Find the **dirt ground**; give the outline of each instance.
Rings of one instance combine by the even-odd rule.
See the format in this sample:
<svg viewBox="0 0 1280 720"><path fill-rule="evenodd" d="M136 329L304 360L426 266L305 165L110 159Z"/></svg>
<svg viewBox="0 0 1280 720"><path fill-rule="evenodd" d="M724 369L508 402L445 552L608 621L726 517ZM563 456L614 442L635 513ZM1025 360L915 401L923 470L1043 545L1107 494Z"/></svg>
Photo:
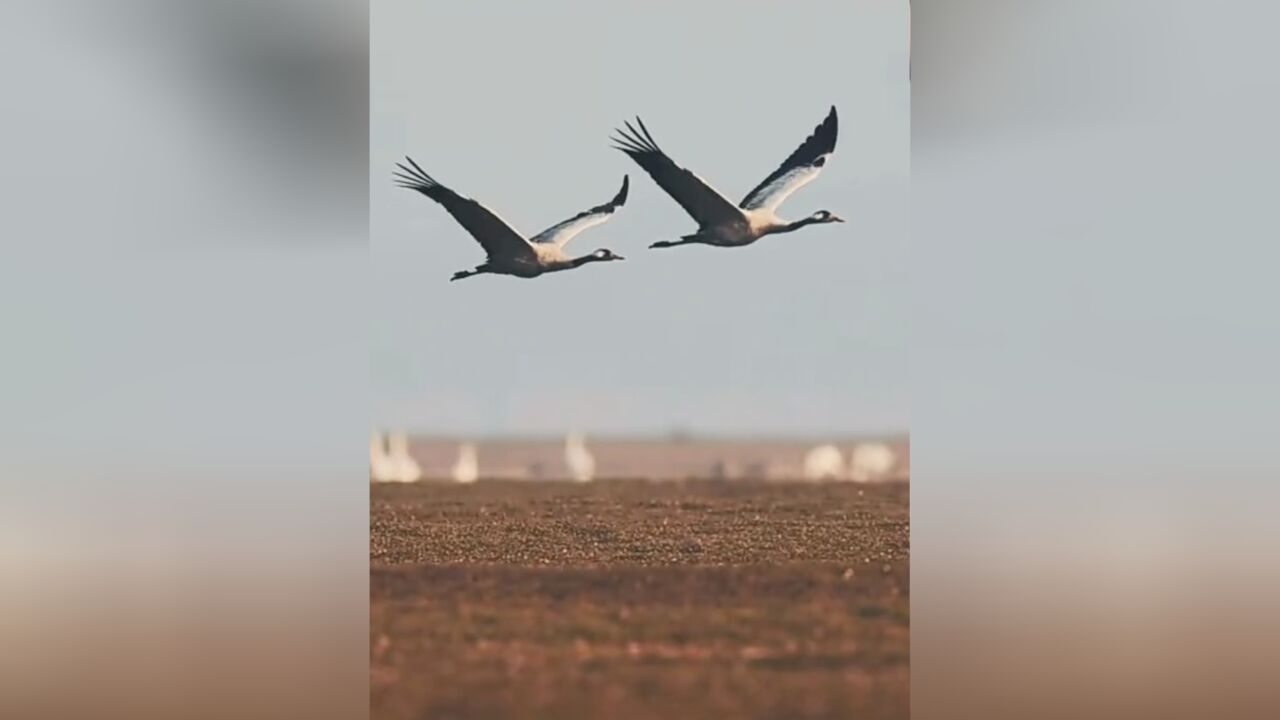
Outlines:
<svg viewBox="0 0 1280 720"><path fill-rule="evenodd" d="M407 486L375 485L371 492L371 717L452 719L483 718L636 718L908 718L909 580L908 486L710 481L675 482L603 481L588 484L483 481L471 486L424 483Z"/></svg>

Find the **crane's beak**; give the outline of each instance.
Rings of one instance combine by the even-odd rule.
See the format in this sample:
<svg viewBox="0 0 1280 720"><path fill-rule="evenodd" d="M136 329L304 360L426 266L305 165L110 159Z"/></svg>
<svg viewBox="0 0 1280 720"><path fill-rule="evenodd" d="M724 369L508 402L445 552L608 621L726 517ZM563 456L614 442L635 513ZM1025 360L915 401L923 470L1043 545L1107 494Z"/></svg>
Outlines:
<svg viewBox="0 0 1280 720"><path fill-rule="evenodd" d="M625 260L625 257L615 254L614 254L612 259L619 260Z"/></svg>
<svg viewBox="0 0 1280 720"><path fill-rule="evenodd" d="M842 218L833 214L830 219L831 222L837 222L842 223L847 222Z"/></svg>

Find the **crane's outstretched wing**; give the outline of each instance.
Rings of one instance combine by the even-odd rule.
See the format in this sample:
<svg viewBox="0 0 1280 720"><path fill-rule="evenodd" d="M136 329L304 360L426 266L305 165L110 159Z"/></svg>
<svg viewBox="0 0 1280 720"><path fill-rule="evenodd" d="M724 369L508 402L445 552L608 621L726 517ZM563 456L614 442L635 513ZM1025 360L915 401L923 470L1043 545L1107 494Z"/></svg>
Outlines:
<svg viewBox="0 0 1280 720"><path fill-rule="evenodd" d="M618 129L619 137L612 138L616 148L626 153L649 174L662 189L674 199L703 227L744 221L743 213L727 199L692 172L675 164L656 144L641 120L637 117L638 130L629 122L625 123L627 130Z"/></svg>
<svg viewBox="0 0 1280 720"><path fill-rule="evenodd" d="M628 195L629 177L624 175L622 187L615 197L607 203L593 207L547 229L532 238L531 242L535 244L549 244L562 247L579 234L587 229L607 222L616 211L625 204Z"/></svg>
<svg viewBox="0 0 1280 720"><path fill-rule="evenodd" d="M530 243L498 216L475 200L462 196L434 180L410 158L405 157L412 169L397 162L398 171L394 176L399 186L414 190L441 204L480 244L491 259L499 259L536 262L536 255Z"/></svg>
<svg viewBox="0 0 1280 720"><path fill-rule="evenodd" d="M816 178L824 166L829 155L834 151L838 132L838 122L836 109L833 105L826 118L802 144L771 174L742 200L740 207L749 210L764 208L774 211L793 193Z"/></svg>

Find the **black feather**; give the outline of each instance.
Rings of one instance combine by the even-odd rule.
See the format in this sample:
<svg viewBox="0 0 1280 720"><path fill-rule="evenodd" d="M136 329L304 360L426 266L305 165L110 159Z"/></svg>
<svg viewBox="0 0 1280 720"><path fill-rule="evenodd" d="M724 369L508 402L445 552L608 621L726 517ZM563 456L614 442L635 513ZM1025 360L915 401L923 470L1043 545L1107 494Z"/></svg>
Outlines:
<svg viewBox="0 0 1280 720"><path fill-rule="evenodd" d="M825 164L824 156L834 151L838 134L838 117L834 104L825 119L818 125L810 136L776 169L765 179L744 197L739 206L744 208L760 192L781 176L799 167L810 165L821 167Z"/></svg>

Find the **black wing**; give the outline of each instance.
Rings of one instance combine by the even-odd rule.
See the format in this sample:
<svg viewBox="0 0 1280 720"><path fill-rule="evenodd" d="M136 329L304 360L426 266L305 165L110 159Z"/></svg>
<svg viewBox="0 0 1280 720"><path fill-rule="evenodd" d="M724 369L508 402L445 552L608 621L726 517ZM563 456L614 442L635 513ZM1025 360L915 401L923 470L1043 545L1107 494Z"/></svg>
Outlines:
<svg viewBox="0 0 1280 720"><path fill-rule="evenodd" d="M482 246L490 258L533 261L537 258L531 245L515 230L495 214L476 201L462 196L437 182L417 165L411 158L405 157L411 168L397 162L399 170L394 176L399 186L414 190L441 204Z"/></svg>
<svg viewBox="0 0 1280 720"><path fill-rule="evenodd" d="M625 130L617 130L620 137L612 138L616 144L615 148L627 154L649 174L663 190L679 203L702 227L742 221L742 212L728 200L691 171L676 165L656 144L641 120L637 117L639 131L627 121Z"/></svg>
<svg viewBox="0 0 1280 720"><path fill-rule="evenodd" d="M800 146L772 173L746 196L740 204L745 210L766 207L775 208L793 192L814 179L826 162L826 157L834 151L838 133L838 120L836 108L832 106L826 118Z"/></svg>

